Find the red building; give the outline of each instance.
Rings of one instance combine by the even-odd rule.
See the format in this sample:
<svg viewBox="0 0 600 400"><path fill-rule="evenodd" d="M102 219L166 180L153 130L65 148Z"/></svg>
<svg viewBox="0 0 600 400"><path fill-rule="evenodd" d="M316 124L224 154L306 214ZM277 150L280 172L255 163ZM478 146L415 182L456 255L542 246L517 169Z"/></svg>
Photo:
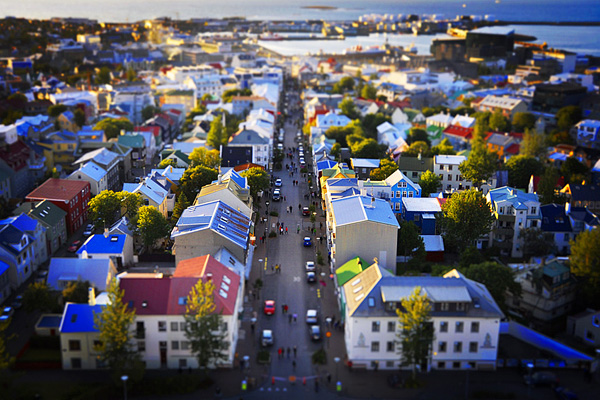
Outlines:
<svg viewBox="0 0 600 400"><path fill-rule="evenodd" d="M31 201L37 201L48 200L66 212L67 234L72 234L87 221L88 205L91 197L90 186L89 182L84 181L70 180L50 178L26 196L26 200Z"/></svg>

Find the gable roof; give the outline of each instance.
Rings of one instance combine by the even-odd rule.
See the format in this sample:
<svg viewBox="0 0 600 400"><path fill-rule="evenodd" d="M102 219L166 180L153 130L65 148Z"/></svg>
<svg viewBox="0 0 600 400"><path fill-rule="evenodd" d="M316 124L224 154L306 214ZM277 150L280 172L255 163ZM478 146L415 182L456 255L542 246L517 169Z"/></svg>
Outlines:
<svg viewBox="0 0 600 400"><path fill-rule="evenodd" d="M63 210L48 200L44 200L36 203L31 201L30 204L24 204L21 210L25 212L25 207L29 208L35 204L34 208L28 211L30 216L35 218L49 226L55 226L61 222L66 217L67 213Z"/></svg>
<svg viewBox="0 0 600 400"><path fill-rule="evenodd" d="M542 215L541 229L546 232L572 232L571 220L566 214L564 207L557 204L548 204L540 206L540 210Z"/></svg>
<svg viewBox="0 0 600 400"><path fill-rule="evenodd" d="M366 196L361 196L357 195L338 199L331 201L332 209L336 225L339 226L366 221L370 221L393 226L399 227L398 223L387 201Z"/></svg>
<svg viewBox="0 0 600 400"><path fill-rule="evenodd" d="M86 188L90 187L89 182L84 181L50 178L27 195L26 198L33 200L50 200L67 202L71 201L74 197Z"/></svg>
<svg viewBox="0 0 600 400"><path fill-rule="evenodd" d="M403 173L399 170L397 170L384 180L389 186L393 186L396 185L401 181L405 181L408 185L412 186L415 190L420 190L421 188L419 184L415 183Z"/></svg>
<svg viewBox="0 0 600 400"><path fill-rule="evenodd" d="M48 286L55 290L61 290L64 288L58 283L61 281L89 281L96 289L104 290L107 286L109 274L111 270L111 261L108 259L97 259L61 258L55 257L50 260L48 272L47 281Z"/></svg>
<svg viewBox="0 0 600 400"><path fill-rule="evenodd" d="M365 269L371 265L364 260L358 256L348 261L336 269L337 281L338 286L343 286L347 282Z"/></svg>
<svg viewBox="0 0 600 400"><path fill-rule="evenodd" d="M76 254L82 254L84 250L89 254L122 254L124 250L126 239L126 235L122 234L117 234L109 235L106 237L102 234L95 234L90 236L78 250Z"/></svg>
<svg viewBox="0 0 600 400"><path fill-rule="evenodd" d="M248 129L244 129L231 138L230 139L228 145L264 145L268 144L268 140L260 135L254 130Z"/></svg>
<svg viewBox="0 0 600 400"><path fill-rule="evenodd" d="M93 162L88 162L81 167L70 175L69 174L69 178L74 177L79 173L81 173L87 176L97 182L99 182L107 175L107 171L97 165Z"/></svg>

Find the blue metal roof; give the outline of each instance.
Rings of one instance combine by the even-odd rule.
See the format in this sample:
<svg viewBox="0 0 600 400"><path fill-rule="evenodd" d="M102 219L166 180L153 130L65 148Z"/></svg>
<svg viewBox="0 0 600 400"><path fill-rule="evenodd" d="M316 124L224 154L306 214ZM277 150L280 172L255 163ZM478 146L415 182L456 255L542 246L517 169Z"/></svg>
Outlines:
<svg viewBox="0 0 600 400"><path fill-rule="evenodd" d="M119 254L123 253L125 243L127 235L113 234L106 237L102 234L96 234L89 237L83 245L78 249L77 254L81 254L84 250L91 254Z"/></svg>
<svg viewBox="0 0 600 400"><path fill-rule="evenodd" d="M37 327L46 328L59 328L62 318L63 317L50 315L46 315L42 317L40 321L37 325Z"/></svg>
<svg viewBox="0 0 600 400"><path fill-rule="evenodd" d="M10 267L7 263L1 260L0 261L0 276L4 274Z"/></svg>
<svg viewBox="0 0 600 400"><path fill-rule="evenodd" d="M29 231L33 231L36 229L38 222L36 219L32 218L26 214L22 213L15 217L8 218L4 220L0 221L0 225L6 225L10 224L19 230L24 232Z"/></svg>
<svg viewBox="0 0 600 400"><path fill-rule="evenodd" d="M377 199L367 196L361 196L357 195L338 199L331 202L337 226L366 221L371 221L394 226L399 227L397 220L388 202L381 199Z"/></svg>
<svg viewBox="0 0 600 400"><path fill-rule="evenodd" d="M321 171L325 169L333 168L337 163L337 162L329 160L325 160L317 163L317 171Z"/></svg>
<svg viewBox="0 0 600 400"><path fill-rule="evenodd" d="M99 332L95 327L94 318L94 313L102 313L102 306L98 305L93 306L86 304L67 303L65 308L60 326L60 333L67 333L92 332Z"/></svg>
<svg viewBox="0 0 600 400"><path fill-rule="evenodd" d="M50 260L47 281L48 286L54 290L62 290L64 282L69 281L89 281L91 285L100 290L104 290L107 284L107 280L111 270L111 262L109 259L93 258L82 259L78 258L59 258L55 257Z"/></svg>

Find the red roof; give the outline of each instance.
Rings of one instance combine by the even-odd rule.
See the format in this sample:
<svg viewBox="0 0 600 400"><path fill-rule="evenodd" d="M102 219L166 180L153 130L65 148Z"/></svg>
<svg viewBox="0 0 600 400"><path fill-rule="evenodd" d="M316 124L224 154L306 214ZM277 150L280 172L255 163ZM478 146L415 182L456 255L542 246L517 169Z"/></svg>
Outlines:
<svg viewBox="0 0 600 400"><path fill-rule="evenodd" d="M472 138L473 128L468 128L457 125L449 125L443 132L444 134L449 135L460 137L469 140Z"/></svg>
<svg viewBox="0 0 600 400"><path fill-rule="evenodd" d="M159 116L166 120L170 125L174 125L175 123L175 121L166 113L161 113L157 115Z"/></svg>
<svg viewBox="0 0 600 400"><path fill-rule="evenodd" d="M89 182L85 181L73 180L51 178L35 189L25 197L29 200L51 200L69 202L79 193L87 187L89 191L90 186Z"/></svg>
<svg viewBox="0 0 600 400"><path fill-rule="evenodd" d="M27 162L29 158L31 150L25 143L20 140L14 143L4 147L0 147L0 158L5 161L9 168L16 172L27 166Z"/></svg>
<svg viewBox="0 0 600 400"><path fill-rule="evenodd" d="M247 163L245 164L239 165L233 168L236 172L244 171L249 169L252 168L260 168L264 170L265 168L262 166L257 164L251 163Z"/></svg>
<svg viewBox="0 0 600 400"><path fill-rule="evenodd" d="M510 154L514 155L519 154L520 149L520 145L515 143L513 143L506 148L505 153L506 154Z"/></svg>
<svg viewBox="0 0 600 400"><path fill-rule="evenodd" d="M156 137L160 136L160 127L156 126L137 126L134 128L134 132L151 132Z"/></svg>
<svg viewBox="0 0 600 400"><path fill-rule="evenodd" d="M437 197L436 200L437 198L439 205L440 203L440 207L444 207L443 206L446 202L449 199L445 198L441 198Z"/></svg>

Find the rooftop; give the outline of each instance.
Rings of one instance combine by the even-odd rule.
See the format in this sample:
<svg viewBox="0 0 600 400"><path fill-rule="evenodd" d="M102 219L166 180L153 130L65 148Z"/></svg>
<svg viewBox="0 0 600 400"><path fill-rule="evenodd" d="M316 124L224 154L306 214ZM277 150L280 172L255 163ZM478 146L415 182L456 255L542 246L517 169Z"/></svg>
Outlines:
<svg viewBox="0 0 600 400"><path fill-rule="evenodd" d="M27 195L26 198L30 200L50 200L67 202L71 201L74 197L86 188L90 187L89 183L85 181L70 180L62 179L50 178Z"/></svg>

